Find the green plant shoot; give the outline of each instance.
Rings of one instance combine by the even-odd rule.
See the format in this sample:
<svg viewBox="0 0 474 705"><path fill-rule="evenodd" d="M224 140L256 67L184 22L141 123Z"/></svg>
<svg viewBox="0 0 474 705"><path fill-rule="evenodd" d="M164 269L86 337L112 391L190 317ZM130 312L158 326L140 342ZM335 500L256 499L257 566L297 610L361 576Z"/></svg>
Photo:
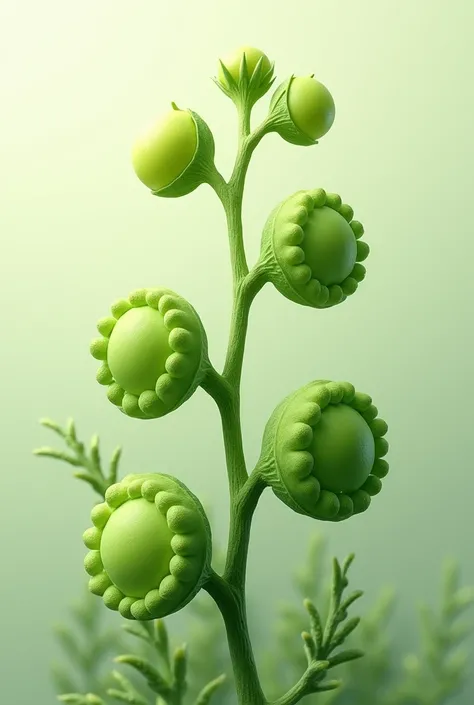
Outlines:
<svg viewBox="0 0 474 705"><path fill-rule="evenodd" d="M267 487L290 509L311 519L339 523L367 510L388 471L386 426L370 396L345 381L313 379L281 400L264 429L260 458L253 469L246 468L240 416L241 376L251 304L266 282L294 303L321 310L343 303L355 293L367 270L361 263L370 254L361 222L354 218L354 210L339 196L313 184L288 196L272 210L263 229L260 256L250 268L244 247L242 209L246 175L252 155L265 135L277 132L288 144L315 146L335 122L335 103L328 89L312 75L288 78L275 89L266 118L254 130L251 125L252 107L269 91L275 79L273 63L257 48L243 47L219 62L215 84L234 102L238 117L238 148L234 167L227 181L214 165L215 141L207 123L194 112L176 105L132 146L132 164L138 178L156 197L182 197L206 183L214 190L226 214L233 281L233 305L225 366L219 373L210 360L205 328L194 306L177 293L160 285L139 289L116 301L97 325L100 336L91 343L91 353L101 363L96 377L112 405L132 419L152 420L176 411L200 387L214 399L221 416L231 507L229 537L224 569L218 573L211 567L212 542L210 522L198 498L175 476L154 472L117 477L118 450L107 474L102 469L96 440L88 455L76 437L73 423L65 430L49 421L45 422L65 439L68 453L41 448L37 453L57 457L86 470L75 475L88 482L103 500L91 510L92 527L84 533L90 592L101 597L107 607L145 626L183 608L203 589L214 599L225 624L238 705L267 705L267 700L258 672L249 635L245 594L247 560L252 518L262 494ZM342 564L334 560L330 606L325 620L311 600L306 601L308 629L301 634L307 663L297 683L273 700L274 705L294 705L308 695L338 689L339 681L329 679L330 669L363 656L359 650L342 648L353 624L346 622L350 606L362 593L346 593L351 556ZM185 694L186 651L182 648L174 657L171 680L165 680L151 663L134 655L121 660L142 673L161 705L183 705ZM195 705L205 705L217 686L209 685ZM87 703L100 703L99 696L88 695ZM142 702L138 695L130 697L124 702Z"/></svg>

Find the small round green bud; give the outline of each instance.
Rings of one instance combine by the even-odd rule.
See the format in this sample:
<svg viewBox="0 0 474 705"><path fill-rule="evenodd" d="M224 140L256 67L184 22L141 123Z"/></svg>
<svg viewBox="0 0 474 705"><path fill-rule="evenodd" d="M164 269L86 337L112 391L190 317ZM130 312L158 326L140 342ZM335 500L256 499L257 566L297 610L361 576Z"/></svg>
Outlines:
<svg viewBox="0 0 474 705"><path fill-rule="evenodd" d="M214 80L220 89L238 105L246 105L250 108L268 91L274 81L273 73L274 68L268 57L258 48L247 46L242 46L235 50L227 56L219 60L218 75Z"/></svg>
<svg viewBox="0 0 474 705"><path fill-rule="evenodd" d="M262 62L262 75L271 70L271 64L269 59L264 52L257 48L249 46L241 46L225 57L220 60L218 72L218 79L224 87L228 87L223 67L224 66L237 84L239 82L242 61L245 54L246 66L248 74L251 77L260 59Z"/></svg>
<svg viewBox="0 0 474 705"><path fill-rule="evenodd" d="M158 418L176 409L194 393L205 373L207 358L207 338L199 316L191 305L173 291L163 288L135 290L127 299L120 300L112 306L113 322L104 329L101 318L98 328L104 331L103 337L93 341L91 345L91 355L103 361L97 375L97 382L107 387L107 395L110 401L129 416L143 419Z"/></svg>
<svg viewBox="0 0 474 705"><path fill-rule="evenodd" d="M304 146L316 144L318 139L325 135L333 124L335 117L335 105L332 96L326 87L312 76L302 77L292 76L277 88L271 100L269 118L272 131L277 132L284 139L293 144Z"/></svg>
<svg viewBox="0 0 474 705"><path fill-rule="evenodd" d="M188 194L194 190L201 184L207 182L210 172L214 170L214 160L215 148L213 136L209 128L199 115L189 110L181 110L172 102L172 110L168 112L138 138L132 148L132 162L136 175L156 196L176 197Z"/></svg>
<svg viewBox="0 0 474 705"><path fill-rule="evenodd" d="M361 223L353 220L353 209L342 201L339 195L326 193L322 188L310 191L298 191L278 205L271 213L264 227L261 248L261 261L266 268L267 277L284 296L297 303L317 308L327 308L342 302L357 290L359 282L365 277L365 269L359 262L367 256L369 249L367 245L359 240L364 231ZM360 248L363 243L366 249Z"/></svg>
<svg viewBox="0 0 474 705"><path fill-rule="evenodd" d="M98 532L98 547L87 554L84 563L86 570L90 576L89 587L92 593L102 596L107 607L118 611L128 619L150 620L164 617L184 607L198 592L209 575L212 543L209 523L201 504L187 487L171 476L154 473L129 475L120 482L108 488L101 514L107 519Z"/></svg>
<svg viewBox="0 0 474 705"><path fill-rule="evenodd" d="M266 425L259 464L268 483L279 498L296 512L322 520L341 521L366 510L370 504L371 498L379 493L382 486L380 477L388 472L388 464L384 461L384 473L380 472L381 456L387 452L388 444L379 434L387 432L387 424L380 419L374 419L371 398L357 392L350 383L317 380L301 388L287 397L277 407ZM380 440L384 440L384 448L380 448Z"/></svg>

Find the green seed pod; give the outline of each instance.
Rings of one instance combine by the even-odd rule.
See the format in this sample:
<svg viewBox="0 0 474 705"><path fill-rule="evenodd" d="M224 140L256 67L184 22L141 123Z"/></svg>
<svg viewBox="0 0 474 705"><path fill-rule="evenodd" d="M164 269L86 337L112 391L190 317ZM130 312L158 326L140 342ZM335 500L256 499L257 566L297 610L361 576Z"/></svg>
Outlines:
<svg viewBox="0 0 474 705"><path fill-rule="evenodd" d="M97 374L97 381L108 388L107 395L110 401L129 416L144 419L161 417L177 408L192 395L202 380L208 365L206 335L198 314L188 302L172 291L164 288L138 289L126 299L119 300L111 308L112 316L101 319L97 326L102 337L94 340L90 348L92 356L103 362Z"/></svg>
<svg viewBox="0 0 474 705"><path fill-rule="evenodd" d="M296 145L305 146L317 144L317 140L328 132L335 120L335 106L333 98L327 88L312 76L304 77L292 76L277 88L271 99L269 114L271 130L277 132L286 141Z"/></svg>
<svg viewBox="0 0 474 705"><path fill-rule="evenodd" d="M154 195L166 197L179 197L194 191L200 184L209 182L209 176L215 172L214 158L215 152L215 144L211 130L201 117L191 110L181 110L172 102L172 110L167 113L135 142L132 149L132 164L138 178L151 190Z"/></svg>
<svg viewBox="0 0 474 705"><path fill-rule="evenodd" d="M254 47L244 46L239 48L223 59L219 60L218 77L213 79L219 88L238 105L246 105L251 108L270 88L274 81L274 65L262 51Z"/></svg>
<svg viewBox="0 0 474 705"><path fill-rule="evenodd" d="M353 209L342 201L339 195L327 193L322 189L308 191L302 190L295 193L280 203L271 213L264 227L261 246L261 261L266 268L267 277L284 296L297 303L316 308L327 308L342 302L358 288L358 284L364 279L366 270L360 263L369 255L369 245L359 240L364 232L363 224L353 219Z"/></svg>
<svg viewBox="0 0 474 705"><path fill-rule="evenodd" d="M196 595L209 575L212 549L211 532L205 512L198 499L176 478L162 474L131 474L107 489L104 502L94 507L90 516L94 525L84 533L83 540L89 551L83 564L90 577L89 588L92 593L101 596L107 607L120 612L127 619L148 620L161 618L180 610Z"/></svg>
<svg viewBox="0 0 474 705"><path fill-rule="evenodd" d="M383 458L388 450L388 444L384 437L388 425L377 417L378 411L368 395L357 392L350 383L317 380L301 388L283 400L274 411L265 428L259 465L274 493L286 504L298 513L322 520L341 521L366 510L371 502L371 497L379 493L382 485L381 480L388 473L388 465Z"/></svg>

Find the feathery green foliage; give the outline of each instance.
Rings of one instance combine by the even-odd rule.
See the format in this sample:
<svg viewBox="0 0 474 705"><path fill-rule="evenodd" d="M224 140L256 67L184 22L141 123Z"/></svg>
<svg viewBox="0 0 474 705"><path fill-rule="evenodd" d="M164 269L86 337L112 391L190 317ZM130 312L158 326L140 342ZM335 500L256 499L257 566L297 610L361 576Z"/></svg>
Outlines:
<svg viewBox="0 0 474 705"><path fill-rule="evenodd" d="M418 654L408 654L399 664L396 655L400 650L390 637L390 619L395 609L395 591L389 587L382 591L376 603L361 617L348 618L339 635L347 639L346 663L334 663L340 688L307 696L305 702L326 705L443 705L462 688L468 674L467 654L459 648L461 641L471 633L471 625L462 620L474 601L474 588L462 586L459 567L452 561L445 564L440 606L437 610L422 605L419 612L422 617L421 648ZM123 624L124 631L142 641L146 649L134 645L132 656L118 656L117 662L134 668L137 676L132 680L116 669L105 677L108 656L120 648L121 632L100 631L100 613L92 596L86 595L71 613L81 625L85 646L69 646L74 630L63 627L56 631L57 638L70 657L70 667L54 664L53 676L62 700L80 705L100 705L89 695L77 695L80 691L92 693L107 704L115 701L143 705L156 705L152 697L142 692L144 683L153 671L148 672L143 660L155 654L157 663L149 665L162 674L165 681L172 678L173 664L169 634L164 620L157 620L152 627L149 623ZM278 695L303 672L317 655L317 643L324 631L319 625L331 624L331 583L326 579L325 542L319 533L310 538L305 564L294 573L294 590L300 598L308 601L306 610L289 603L280 604L273 649L262 657L262 669L267 699L278 702ZM231 688L231 665L219 611L206 595L202 595L188 606L187 639L190 645L188 653L178 647L173 653L187 662L187 690L182 704L206 705L218 691L220 705L234 705L235 697ZM307 632L309 611L313 634ZM92 669L89 654L97 654ZM167 705L166 695L158 705ZM365 658L358 658L361 651Z"/></svg>

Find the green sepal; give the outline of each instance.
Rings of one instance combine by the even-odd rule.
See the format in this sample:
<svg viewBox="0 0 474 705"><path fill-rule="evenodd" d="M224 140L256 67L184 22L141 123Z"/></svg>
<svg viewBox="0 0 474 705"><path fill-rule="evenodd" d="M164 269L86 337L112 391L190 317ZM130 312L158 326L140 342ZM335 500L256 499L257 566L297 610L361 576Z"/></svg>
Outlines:
<svg viewBox="0 0 474 705"><path fill-rule="evenodd" d="M206 122L196 113L188 108L187 112L192 116L196 128L197 140L195 153L191 161L181 174L177 178L166 186L156 191L150 192L156 196L174 198L183 196L192 192L199 186L204 183L209 183L210 176L216 173L214 161L215 151L215 142L212 132ZM173 103L173 108L177 110L177 106Z"/></svg>
<svg viewBox="0 0 474 705"><path fill-rule="evenodd" d="M256 102L266 94L273 84L275 80L274 73L274 62L272 62L269 69L264 73L263 71L264 57L260 57L251 75L249 76L247 63L245 54L244 52L239 69L239 80L236 81L223 62L219 60L227 85L223 85L216 76L213 80L222 92L234 102L238 106L246 107L249 111Z"/></svg>

